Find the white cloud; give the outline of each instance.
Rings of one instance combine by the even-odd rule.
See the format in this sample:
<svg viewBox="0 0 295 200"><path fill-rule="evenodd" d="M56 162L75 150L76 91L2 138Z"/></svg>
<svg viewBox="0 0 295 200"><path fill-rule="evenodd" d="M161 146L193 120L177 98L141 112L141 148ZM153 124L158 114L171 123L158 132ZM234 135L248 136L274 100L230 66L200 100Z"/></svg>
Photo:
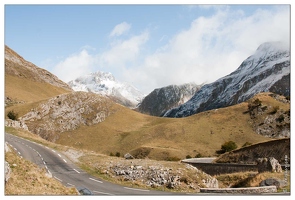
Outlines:
<svg viewBox="0 0 295 200"><path fill-rule="evenodd" d="M140 52L140 47L141 49L142 45L146 43L149 38L149 33L146 31L142 33L142 34L134 36L126 40L116 40L112 43L111 48L100 55L100 62L101 66L107 67L114 66L124 66L124 63L129 62L135 60L138 56Z"/></svg>
<svg viewBox="0 0 295 200"><path fill-rule="evenodd" d="M88 54L87 50L83 49L80 53L71 55L62 61L57 64L52 70L53 74L57 75L60 79L66 82L68 82L82 75L92 72L93 65L95 64L95 60L92 56Z"/></svg>
<svg viewBox="0 0 295 200"><path fill-rule="evenodd" d="M113 73L117 79L131 83L145 93L150 93L153 89L173 84L181 84L189 82L195 82L199 84L212 82L232 72L239 67L242 61L252 54L253 54L260 44L270 41L286 40L290 40L290 13L288 9L284 8L279 8L275 10L259 10L249 17L240 10L234 11L225 6L224 9L214 9L215 13L208 17L199 17L192 21L190 27L179 32L171 38L160 41L162 43L168 41L165 45L158 47L152 54L146 55L143 51L148 43L150 35L147 30L142 33L131 37L125 40L120 40L116 37L112 37L110 45L108 49L96 55L91 55L84 49L79 53L70 56L55 66L53 73L66 82L74 79L81 75L99 70ZM115 27L109 36L118 36L130 30L130 25L124 22Z"/></svg>
<svg viewBox="0 0 295 200"><path fill-rule="evenodd" d="M127 22L123 22L115 26L113 30L111 31L110 36L110 37L119 36L129 31L131 27L131 24L125 23Z"/></svg>
<svg viewBox="0 0 295 200"><path fill-rule="evenodd" d="M141 47L146 43L149 37L148 31L146 31L141 34L134 36L126 40L114 40L111 45L109 49L99 54L89 54L87 50L93 50L95 49L89 46L84 46L80 52L69 56L58 63L51 71L59 77L62 81L68 82L75 79L80 76L99 70L107 72L112 72L116 77L120 78L120 71L124 71L124 67L125 68L129 62L133 62L139 57ZM114 71L118 71L117 75Z"/></svg>
<svg viewBox="0 0 295 200"><path fill-rule="evenodd" d="M265 42L289 39L290 35L290 13L285 9L280 9L273 11L267 11L259 10L251 16L245 16L243 12L239 11L233 12L226 7L224 10L218 9L215 14L210 17L200 17L193 21L188 29L181 32L173 37L168 44L158 49L154 54L146 56L142 65L133 69L124 70L125 79L130 81L136 83L139 88L146 92L150 92L154 89L172 84L180 84L188 82L195 82L199 84L206 82L207 83L214 81L232 72L239 67L242 61L252 54L257 49L259 45Z"/></svg>

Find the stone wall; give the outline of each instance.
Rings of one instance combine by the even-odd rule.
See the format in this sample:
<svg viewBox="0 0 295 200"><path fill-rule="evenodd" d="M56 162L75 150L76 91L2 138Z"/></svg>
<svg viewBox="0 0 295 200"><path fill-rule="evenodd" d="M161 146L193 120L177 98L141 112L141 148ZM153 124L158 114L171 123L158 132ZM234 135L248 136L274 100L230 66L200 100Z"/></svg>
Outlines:
<svg viewBox="0 0 295 200"><path fill-rule="evenodd" d="M202 193L218 193L235 194L255 194L272 193L276 193L277 191L277 190L276 186L266 186L262 187L257 187L239 188L201 188L200 191Z"/></svg>
<svg viewBox="0 0 295 200"><path fill-rule="evenodd" d="M212 175L216 175L223 174L239 172L248 171L258 172L258 168L257 165L251 164L239 164L221 163L193 163L185 162L189 164L190 164L199 169L212 176Z"/></svg>

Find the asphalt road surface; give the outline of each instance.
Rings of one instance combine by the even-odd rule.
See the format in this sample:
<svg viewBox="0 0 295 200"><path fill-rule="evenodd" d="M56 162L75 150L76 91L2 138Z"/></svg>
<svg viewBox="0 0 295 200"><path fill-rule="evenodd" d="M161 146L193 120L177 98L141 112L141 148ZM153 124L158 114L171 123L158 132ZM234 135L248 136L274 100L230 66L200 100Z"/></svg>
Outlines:
<svg viewBox="0 0 295 200"><path fill-rule="evenodd" d="M63 155L55 150L34 142L29 141L25 139L6 133L5 134L5 140L9 146L13 148L21 157L35 163L42 168L46 168L47 172L52 174L52 177L56 179L66 186L70 186L78 188L86 188L91 191L93 195L181 195L186 193L173 193L165 192L154 190L140 189L136 188L126 187L108 182L89 175L78 167Z"/></svg>

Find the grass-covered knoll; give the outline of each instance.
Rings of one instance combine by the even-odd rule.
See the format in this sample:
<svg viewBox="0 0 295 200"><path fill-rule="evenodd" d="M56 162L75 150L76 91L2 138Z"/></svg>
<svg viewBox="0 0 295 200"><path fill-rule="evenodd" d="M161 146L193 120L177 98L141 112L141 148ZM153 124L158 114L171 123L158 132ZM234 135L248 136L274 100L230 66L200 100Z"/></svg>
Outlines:
<svg viewBox="0 0 295 200"><path fill-rule="evenodd" d="M92 126L81 126L75 130L62 133L57 141L58 143L78 148L90 150L108 155L118 152L122 155L129 152L142 157L144 156L152 159L163 160L172 160L183 159L188 155L195 157L196 155L209 156L216 156L216 151L220 150L222 144L228 141L234 141L240 149L245 143L253 144L271 140L271 139L255 133L252 125L253 121L247 112L249 103L245 102L234 106L204 112L185 118L166 118L152 117L135 112L123 107L121 107L103 122ZM287 110L290 106L276 100L267 94L261 94L253 98L259 98L264 106L278 106L283 109Z"/></svg>

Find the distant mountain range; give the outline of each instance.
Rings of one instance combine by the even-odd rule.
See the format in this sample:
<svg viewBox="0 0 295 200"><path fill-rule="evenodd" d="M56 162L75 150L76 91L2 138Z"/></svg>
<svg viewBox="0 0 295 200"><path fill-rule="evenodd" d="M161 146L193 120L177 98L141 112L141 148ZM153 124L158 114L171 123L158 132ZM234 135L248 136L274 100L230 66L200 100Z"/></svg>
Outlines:
<svg viewBox="0 0 295 200"><path fill-rule="evenodd" d="M201 87L201 85L198 85L194 83L186 83L188 84L178 85L172 85L165 87L159 88L154 90L142 100L137 109L138 111L142 113L147 114L154 116L162 116L166 111L170 109L178 106L188 101Z"/></svg>
<svg viewBox="0 0 295 200"><path fill-rule="evenodd" d="M144 96L140 91L133 86L125 82L120 82L116 80L114 76L110 73L97 71L98 72L91 73L87 75L82 76L67 83L75 91L81 91L90 92L107 96L116 102L130 108L134 108L140 103Z"/></svg>
<svg viewBox="0 0 295 200"><path fill-rule="evenodd" d="M254 54L243 61L239 68L227 76L223 77L212 83L204 85L190 100L176 108L168 110L164 115L166 117L171 117L176 118L189 116L200 112L229 106L240 103L249 99L259 92L271 92L288 96L290 95L290 49L280 42L269 42L260 45Z"/></svg>

